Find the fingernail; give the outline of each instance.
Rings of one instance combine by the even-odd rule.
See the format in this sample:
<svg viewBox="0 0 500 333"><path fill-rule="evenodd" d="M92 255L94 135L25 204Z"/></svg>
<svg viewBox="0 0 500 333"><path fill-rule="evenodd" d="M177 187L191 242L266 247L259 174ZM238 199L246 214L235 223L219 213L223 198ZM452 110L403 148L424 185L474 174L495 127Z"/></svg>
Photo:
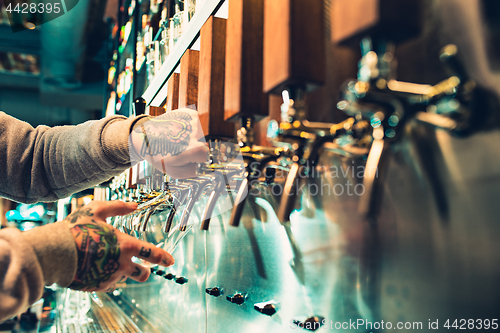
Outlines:
<svg viewBox="0 0 500 333"><path fill-rule="evenodd" d="M138 206L139 205L135 202L129 202L128 204L130 208L136 209Z"/></svg>
<svg viewBox="0 0 500 333"><path fill-rule="evenodd" d="M167 258L168 259L162 261L162 262L166 267L171 266L175 263L175 259L172 257L171 257Z"/></svg>

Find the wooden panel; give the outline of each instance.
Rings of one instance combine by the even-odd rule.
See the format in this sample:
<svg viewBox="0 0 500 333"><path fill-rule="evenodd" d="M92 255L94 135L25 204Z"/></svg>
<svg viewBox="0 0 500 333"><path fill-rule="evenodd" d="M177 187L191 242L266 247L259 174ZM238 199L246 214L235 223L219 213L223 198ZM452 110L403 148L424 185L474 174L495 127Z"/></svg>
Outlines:
<svg viewBox="0 0 500 333"><path fill-rule="evenodd" d="M198 92L199 59L199 51L193 50L187 50L181 59L180 64L179 96L179 108L185 107L193 105L197 106Z"/></svg>
<svg viewBox="0 0 500 333"><path fill-rule="evenodd" d="M241 116L250 116L258 120L268 115L268 98L263 92L263 18L264 0L230 0L228 6L226 57L225 94L225 120L236 120Z"/></svg>
<svg viewBox="0 0 500 333"><path fill-rule="evenodd" d="M158 107L150 106L149 105L147 114L151 116L158 116L165 113L166 111L166 109L162 107Z"/></svg>
<svg viewBox="0 0 500 333"><path fill-rule="evenodd" d="M167 112L178 109L179 107L179 88L180 74L176 73L173 73L171 77L169 79L167 83L167 97L166 108Z"/></svg>
<svg viewBox="0 0 500 333"><path fill-rule="evenodd" d="M224 120L224 91L225 69L226 43L226 20L221 18L216 18L211 16L202 28L200 34L200 63L198 95L198 111L203 132L206 137L234 137L235 127L233 123L229 123Z"/></svg>
<svg viewBox="0 0 500 333"><path fill-rule="evenodd" d="M326 68L324 36L324 11L323 0L265 0L264 41L264 91L279 94L287 87L296 86L302 86L311 90L325 83Z"/></svg>
<svg viewBox="0 0 500 333"><path fill-rule="evenodd" d="M422 9L422 0L333 0L331 7L331 30L332 40L336 43L358 47L361 39L366 36L371 36L372 38L390 40L396 42L402 42L419 34L421 29Z"/></svg>

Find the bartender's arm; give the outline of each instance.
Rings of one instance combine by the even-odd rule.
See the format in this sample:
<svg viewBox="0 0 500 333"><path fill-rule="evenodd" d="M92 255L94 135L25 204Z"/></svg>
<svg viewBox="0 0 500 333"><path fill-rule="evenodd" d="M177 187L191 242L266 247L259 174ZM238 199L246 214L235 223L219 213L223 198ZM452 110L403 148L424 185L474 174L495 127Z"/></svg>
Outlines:
<svg viewBox="0 0 500 333"><path fill-rule="evenodd" d="M30 203L42 201L53 201L67 196L105 181L130 167L131 160L128 141L132 126L136 119L118 116L110 117L95 121L89 121L77 126L63 126L55 127L39 126L34 128L26 122L20 121L0 111L0 196L20 202Z"/></svg>

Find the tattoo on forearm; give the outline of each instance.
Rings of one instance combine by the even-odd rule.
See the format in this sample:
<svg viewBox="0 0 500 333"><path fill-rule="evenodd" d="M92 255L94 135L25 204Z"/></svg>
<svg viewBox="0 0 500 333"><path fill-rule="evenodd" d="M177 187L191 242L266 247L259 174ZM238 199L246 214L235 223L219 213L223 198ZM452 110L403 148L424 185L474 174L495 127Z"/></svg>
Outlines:
<svg viewBox="0 0 500 333"><path fill-rule="evenodd" d="M76 243L78 259L76 276L69 288L79 290L87 290L99 288L101 283L108 280L119 268L120 248L113 228L102 223L84 223L73 226L70 230Z"/></svg>
<svg viewBox="0 0 500 333"><path fill-rule="evenodd" d="M191 123L192 119L189 113L173 111L155 118L151 118L145 123L140 126L144 139L140 153L142 157L159 155L166 156L169 154L175 156L185 151L189 144L192 128Z"/></svg>
<svg viewBox="0 0 500 333"><path fill-rule="evenodd" d="M78 210L69 215L67 218L69 221L69 222L73 224L77 222L80 217L91 216L93 216L93 214L90 208L82 208Z"/></svg>
<svg viewBox="0 0 500 333"><path fill-rule="evenodd" d="M140 251L139 255L145 258L148 258L151 254L151 249L147 249L144 247L142 247Z"/></svg>
<svg viewBox="0 0 500 333"><path fill-rule="evenodd" d="M131 276L136 277L140 276L141 274L141 272L139 268L137 267L135 267L135 271L131 274Z"/></svg>

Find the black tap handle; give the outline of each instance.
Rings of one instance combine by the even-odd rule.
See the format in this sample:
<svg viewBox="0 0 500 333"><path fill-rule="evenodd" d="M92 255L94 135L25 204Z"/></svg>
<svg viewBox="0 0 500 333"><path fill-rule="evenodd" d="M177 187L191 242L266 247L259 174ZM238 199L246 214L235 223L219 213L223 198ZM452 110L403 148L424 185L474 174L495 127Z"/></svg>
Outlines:
<svg viewBox="0 0 500 333"><path fill-rule="evenodd" d="M244 303L246 298L246 294L238 293L235 294L231 296L226 296L227 300L231 302L232 303L240 305Z"/></svg>
<svg viewBox="0 0 500 333"><path fill-rule="evenodd" d="M137 116L145 114L146 108L146 101L144 98L140 97L135 99L133 104L134 106L134 111L136 116Z"/></svg>
<svg viewBox="0 0 500 333"><path fill-rule="evenodd" d="M441 62L445 64L446 67L450 74L458 77L461 81L463 83L469 80L467 73L463 64L460 60L458 56L458 50L456 46L452 44L448 44L441 49L439 57Z"/></svg>
<svg viewBox="0 0 500 333"><path fill-rule="evenodd" d="M206 293L212 296L217 297L218 297L223 294L223 289L219 287L214 287L212 288L206 288Z"/></svg>

